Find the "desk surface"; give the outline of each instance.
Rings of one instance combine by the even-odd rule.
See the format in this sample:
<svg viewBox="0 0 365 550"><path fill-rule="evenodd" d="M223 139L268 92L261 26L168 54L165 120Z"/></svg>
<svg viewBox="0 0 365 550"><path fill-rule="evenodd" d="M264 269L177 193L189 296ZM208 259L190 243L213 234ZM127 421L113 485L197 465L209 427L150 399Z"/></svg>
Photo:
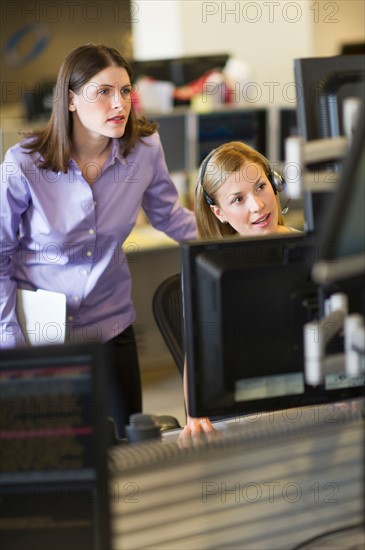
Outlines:
<svg viewBox="0 0 365 550"><path fill-rule="evenodd" d="M144 251L153 250L157 248L177 247L178 243L159 230L157 230L152 226L148 224L141 226L136 226L132 231L126 240L123 246L128 255L128 248L130 245L134 252L139 251ZM138 248L133 247L134 243Z"/></svg>
<svg viewBox="0 0 365 550"><path fill-rule="evenodd" d="M165 435L162 441L116 448L110 467L113 501L111 505L113 549L127 548L139 550L143 548L176 549L249 548L253 550L268 548L275 550L288 550L314 537L322 537L338 529L344 529L338 536L348 535L356 544L364 539L363 529L356 526L351 534L348 527L358 525L363 521L364 432L363 403L355 406L339 407L336 421L329 421L327 407L319 406L315 415L312 407L307 408L298 422L293 422L280 411L273 415L265 414L260 420L246 417L244 425L231 427L210 440L197 441L192 438L187 446L176 445L177 432ZM327 548L338 548L336 537Z"/></svg>

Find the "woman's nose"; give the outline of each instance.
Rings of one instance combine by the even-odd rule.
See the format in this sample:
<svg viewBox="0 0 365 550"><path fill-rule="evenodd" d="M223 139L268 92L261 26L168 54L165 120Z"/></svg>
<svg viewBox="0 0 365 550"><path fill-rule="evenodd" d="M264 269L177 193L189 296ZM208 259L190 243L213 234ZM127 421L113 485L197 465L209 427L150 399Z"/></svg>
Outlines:
<svg viewBox="0 0 365 550"><path fill-rule="evenodd" d="M259 198L252 195L248 197L248 205L251 212L255 212L259 211L263 208L264 204L264 202L260 199Z"/></svg>
<svg viewBox="0 0 365 550"><path fill-rule="evenodd" d="M121 94L118 90L116 90L114 91L113 100L113 105L114 107L118 107L123 106L123 100Z"/></svg>

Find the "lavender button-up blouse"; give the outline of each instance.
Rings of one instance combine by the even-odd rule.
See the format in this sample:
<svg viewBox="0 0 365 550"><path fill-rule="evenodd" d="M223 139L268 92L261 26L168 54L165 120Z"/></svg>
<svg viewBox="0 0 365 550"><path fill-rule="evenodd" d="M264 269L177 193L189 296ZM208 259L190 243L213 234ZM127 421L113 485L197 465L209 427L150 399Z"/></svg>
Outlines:
<svg viewBox="0 0 365 550"><path fill-rule="evenodd" d="M85 181L78 166L71 160L67 174L38 169L37 156L29 153L19 143L9 149L1 166L1 255L0 260L1 306L1 322L0 345L4 348L24 344L24 335L16 317L16 288L52 290L66 294L67 310L66 334L69 341L107 341L121 332L135 320L135 313L131 299L131 282L124 244L135 223L141 206L154 227L164 232L178 242L196 237L194 214L180 205L177 191L168 173L159 136L157 132L137 144L127 158L123 158L119 140L113 140L112 152L92 187Z"/></svg>

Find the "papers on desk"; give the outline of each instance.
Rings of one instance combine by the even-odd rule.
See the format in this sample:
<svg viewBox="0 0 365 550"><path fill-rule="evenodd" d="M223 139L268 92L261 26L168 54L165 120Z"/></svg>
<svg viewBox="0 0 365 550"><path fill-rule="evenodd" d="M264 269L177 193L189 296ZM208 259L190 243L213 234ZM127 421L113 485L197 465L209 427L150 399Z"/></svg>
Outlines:
<svg viewBox="0 0 365 550"><path fill-rule="evenodd" d="M35 291L17 289L17 313L18 321L22 329L27 345L34 346L40 345L61 344L65 342L66 300L65 294L39 289Z"/></svg>

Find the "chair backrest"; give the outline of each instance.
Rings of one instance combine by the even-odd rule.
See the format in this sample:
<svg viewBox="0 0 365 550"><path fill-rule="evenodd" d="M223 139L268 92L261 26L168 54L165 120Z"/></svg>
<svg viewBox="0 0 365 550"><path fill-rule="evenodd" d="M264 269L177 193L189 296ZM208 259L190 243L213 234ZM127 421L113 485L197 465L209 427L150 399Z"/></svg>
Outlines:
<svg viewBox="0 0 365 550"><path fill-rule="evenodd" d="M183 375L184 361L185 352L184 347L184 335L183 312L182 299L181 274L179 273L168 277L156 288L153 298L152 307L155 321L168 348L173 357L181 375Z"/></svg>

